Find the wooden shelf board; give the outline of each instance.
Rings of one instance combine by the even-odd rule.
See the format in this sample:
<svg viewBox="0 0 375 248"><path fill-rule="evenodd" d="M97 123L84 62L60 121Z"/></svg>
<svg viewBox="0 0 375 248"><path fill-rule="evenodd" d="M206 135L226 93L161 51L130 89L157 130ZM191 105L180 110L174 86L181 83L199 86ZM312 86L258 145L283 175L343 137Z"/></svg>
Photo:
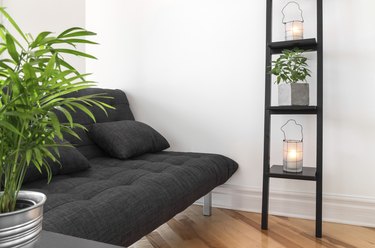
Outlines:
<svg viewBox="0 0 375 248"><path fill-rule="evenodd" d="M294 40L286 41L272 42L267 45L270 47L272 55L273 54L280 54L283 50L288 49L299 48L305 50L317 51L317 43L315 38L311 38L309 39Z"/></svg>
<svg viewBox="0 0 375 248"><path fill-rule="evenodd" d="M273 165L270 169L270 171L268 175L269 177L280 178L291 179L302 180L306 180L315 181L316 179L316 168L312 167L303 167L303 171L299 173L287 172L283 171L283 166L281 165Z"/></svg>
<svg viewBox="0 0 375 248"><path fill-rule="evenodd" d="M270 114L313 114L317 114L318 112L318 107L316 106L272 106L267 108L270 112Z"/></svg>

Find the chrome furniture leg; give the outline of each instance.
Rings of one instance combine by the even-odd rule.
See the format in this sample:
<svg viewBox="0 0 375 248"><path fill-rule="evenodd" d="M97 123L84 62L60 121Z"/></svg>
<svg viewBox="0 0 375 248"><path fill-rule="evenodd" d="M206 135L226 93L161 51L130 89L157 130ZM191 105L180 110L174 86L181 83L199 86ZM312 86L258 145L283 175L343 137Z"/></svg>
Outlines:
<svg viewBox="0 0 375 248"><path fill-rule="evenodd" d="M203 215L206 216L211 216L212 208L212 192L209 192L208 194L204 196L203 211Z"/></svg>

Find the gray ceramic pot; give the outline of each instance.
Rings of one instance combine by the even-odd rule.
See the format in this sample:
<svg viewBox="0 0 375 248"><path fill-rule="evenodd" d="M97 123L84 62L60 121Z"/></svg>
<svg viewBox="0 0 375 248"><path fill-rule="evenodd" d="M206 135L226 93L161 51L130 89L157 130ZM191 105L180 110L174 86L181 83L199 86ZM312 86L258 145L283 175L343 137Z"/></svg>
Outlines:
<svg viewBox="0 0 375 248"><path fill-rule="evenodd" d="M294 83L290 84L279 84L278 87L278 102L279 106L289 106L293 105L298 106L308 106L309 104L309 84L305 83Z"/></svg>
<svg viewBox="0 0 375 248"><path fill-rule="evenodd" d="M43 206L46 200L46 196L42 193L30 191L20 191L18 197L17 203L26 207L13 212L0 214L0 248L32 248L39 237L42 230Z"/></svg>

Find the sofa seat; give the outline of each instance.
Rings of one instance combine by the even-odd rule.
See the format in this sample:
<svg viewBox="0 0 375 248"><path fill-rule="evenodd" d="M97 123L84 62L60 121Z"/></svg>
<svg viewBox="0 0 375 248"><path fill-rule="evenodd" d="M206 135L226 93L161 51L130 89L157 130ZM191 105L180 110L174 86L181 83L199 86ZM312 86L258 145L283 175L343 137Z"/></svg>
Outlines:
<svg viewBox="0 0 375 248"><path fill-rule="evenodd" d="M201 197L228 180L237 169L237 165L233 160L220 155L196 153L165 152L146 154L132 159L120 160L108 157L99 157L90 159L91 168L85 171L68 175L55 176L49 185L44 180L25 184L24 189L42 192L47 195L47 201L44 208L44 219L43 226L45 230L117 245L130 245L142 237L170 219L176 214L184 210Z"/></svg>

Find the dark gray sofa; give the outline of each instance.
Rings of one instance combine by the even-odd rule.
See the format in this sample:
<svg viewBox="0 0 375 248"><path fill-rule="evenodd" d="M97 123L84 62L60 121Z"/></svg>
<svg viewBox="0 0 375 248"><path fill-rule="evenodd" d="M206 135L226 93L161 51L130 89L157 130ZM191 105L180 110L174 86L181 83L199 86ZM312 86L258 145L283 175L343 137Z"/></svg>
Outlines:
<svg viewBox="0 0 375 248"><path fill-rule="evenodd" d="M24 185L24 189L39 191L47 194L47 201L44 208L44 217L43 228L46 230L83 238L119 245L129 245L136 241L170 219L216 187L227 181L237 169L238 165L232 160L224 156L211 154L174 152L166 151L146 154L126 160L121 160L109 157L91 141L86 132L80 132L81 141L71 137L66 138L85 156L89 159L91 168L84 171L67 175L58 175L53 178L50 184L46 184L46 180L35 181ZM120 90L113 90L93 88L74 94L91 94L104 92L115 98L104 100L114 106L117 110L109 110L108 118L100 109L92 108L98 122L125 120L134 120L126 95ZM83 124L89 129L93 122L79 111L72 114L76 122Z"/></svg>

